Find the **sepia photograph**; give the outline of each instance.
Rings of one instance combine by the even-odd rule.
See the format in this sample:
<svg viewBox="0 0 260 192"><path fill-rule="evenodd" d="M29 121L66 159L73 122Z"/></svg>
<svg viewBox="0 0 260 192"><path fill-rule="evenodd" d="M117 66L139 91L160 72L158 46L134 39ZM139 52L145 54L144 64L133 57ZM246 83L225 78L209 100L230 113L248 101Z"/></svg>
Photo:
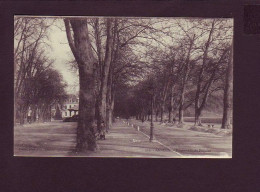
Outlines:
<svg viewBox="0 0 260 192"><path fill-rule="evenodd" d="M233 37L234 23L233 18L171 17L110 17L88 16L38 16L14 15L14 152L14 156L35 157L98 157L143 158L232 158L233 122Z"/></svg>

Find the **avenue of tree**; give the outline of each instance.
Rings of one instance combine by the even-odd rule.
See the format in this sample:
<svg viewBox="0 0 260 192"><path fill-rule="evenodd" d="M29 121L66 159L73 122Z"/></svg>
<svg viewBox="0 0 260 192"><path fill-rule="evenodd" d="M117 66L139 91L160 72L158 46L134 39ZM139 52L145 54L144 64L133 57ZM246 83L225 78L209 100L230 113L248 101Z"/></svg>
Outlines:
<svg viewBox="0 0 260 192"><path fill-rule="evenodd" d="M95 133L110 130L115 116L129 118L134 116L138 119L144 121L149 119L153 113L156 121L165 121L183 124L185 111L192 108L194 112L194 121L196 126L202 126L201 117L203 112L215 98L221 98L218 102L223 108L223 116L222 129L231 127L232 105L233 69L233 52L232 48L233 24L230 19L157 19L147 18L143 19L137 18L68 18L57 18L55 22L62 22L73 57L72 64L77 68L79 77L79 118L77 132L77 151L96 150L96 144ZM60 75L52 75L58 79L53 85L56 92L50 88L46 89L53 94L43 93L38 89L47 90L39 86L28 86L35 87L34 94L36 99L29 99L28 95L33 96L26 89L26 79L34 78L33 83L48 85L46 78L41 78L40 74L51 78L51 73L57 73L49 67L52 63L44 53L44 39L48 36L47 31L49 26L53 24L50 18L47 23L44 19L26 18L17 18L15 22L15 30L18 34L15 49L15 61L17 73L15 83L17 113L22 115L24 111L28 110L28 106L36 106L43 112L48 102L48 107L56 102L61 102L65 99L64 86ZM106 126L100 126L103 121ZM27 30L26 25L32 26ZM28 25L28 21L33 22ZM33 31L33 36L29 33ZM26 92L28 96L23 96ZM154 106L152 111L151 104Z"/></svg>

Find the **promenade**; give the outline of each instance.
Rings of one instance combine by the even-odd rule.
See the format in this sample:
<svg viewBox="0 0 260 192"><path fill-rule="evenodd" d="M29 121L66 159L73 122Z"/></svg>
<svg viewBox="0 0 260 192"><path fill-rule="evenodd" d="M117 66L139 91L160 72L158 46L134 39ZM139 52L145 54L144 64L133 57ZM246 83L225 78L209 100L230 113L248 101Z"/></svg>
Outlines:
<svg viewBox="0 0 260 192"><path fill-rule="evenodd" d="M173 151L156 141L150 142L148 136L138 131L133 127L122 120L119 120L113 124L113 127L106 136L106 140L97 140L98 150L94 152L82 153L76 153L72 152L75 146L76 140L76 123L53 122L20 126L16 126L14 129L14 152L15 156L26 156L49 157L69 157L73 156L80 157L150 157L177 158L182 156L178 153Z"/></svg>

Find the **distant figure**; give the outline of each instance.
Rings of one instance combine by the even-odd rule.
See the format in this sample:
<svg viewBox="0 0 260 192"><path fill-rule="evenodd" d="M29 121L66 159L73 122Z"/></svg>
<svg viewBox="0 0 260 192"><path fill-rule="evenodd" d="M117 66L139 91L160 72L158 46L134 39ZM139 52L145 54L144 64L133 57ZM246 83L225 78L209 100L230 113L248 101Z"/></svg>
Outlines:
<svg viewBox="0 0 260 192"><path fill-rule="evenodd" d="M215 125L211 125L212 129L214 126Z"/></svg>
<svg viewBox="0 0 260 192"><path fill-rule="evenodd" d="M99 135L100 139L101 141L102 139L105 140L105 124L103 120L101 123L101 131Z"/></svg>
<svg viewBox="0 0 260 192"><path fill-rule="evenodd" d="M29 110L27 116L27 120L30 125L31 121L32 111L29 107Z"/></svg>
<svg viewBox="0 0 260 192"><path fill-rule="evenodd" d="M210 125L208 125L208 128L210 128Z"/></svg>
<svg viewBox="0 0 260 192"><path fill-rule="evenodd" d="M173 118L174 125L176 122L176 118Z"/></svg>

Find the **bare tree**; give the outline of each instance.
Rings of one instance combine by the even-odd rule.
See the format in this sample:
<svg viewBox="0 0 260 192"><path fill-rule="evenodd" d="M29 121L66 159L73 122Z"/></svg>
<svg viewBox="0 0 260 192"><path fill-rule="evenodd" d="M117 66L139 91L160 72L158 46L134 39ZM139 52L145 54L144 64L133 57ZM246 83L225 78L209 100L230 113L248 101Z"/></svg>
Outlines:
<svg viewBox="0 0 260 192"><path fill-rule="evenodd" d="M231 119L232 115L232 100L233 82L233 47L232 45L231 48L231 53L229 57L229 60L226 74L225 85L224 94L224 98L223 102L224 102L223 114L222 125L221 127L225 129L226 128L230 128L232 123ZM233 43L231 44L233 45Z"/></svg>
<svg viewBox="0 0 260 192"><path fill-rule="evenodd" d="M29 79L33 77L38 73L50 67L52 63L52 61L46 58L46 54L44 49L47 45L46 40L48 37L48 30L52 23L48 21L44 18L43 19L27 17L14 17L14 57L15 81L14 85L15 97L15 120L17 114L20 119L20 123L23 124L25 116L28 110L29 104L25 102L26 97L23 96L28 93L25 92L27 88ZM27 83L27 85L24 84Z"/></svg>
<svg viewBox="0 0 260 192"><path fill-rule="evenodd" d="M77 130L77 144L76 148L80 151L89 150L96 150L96 143L94 125L96 96L95 93L96 86L95 81L95 60L91 46L89 34L88 23L88 19L77 18L72 19L66 18L64 20L68 42L77 63L78 64L79 74L80 91L79 96L79 118ZM72 38L71 27L73 31L73 36Z"/></svg>
<svg viewBox="0 0 260 192"><path fill-rule="evenodd" d="M199 59L196 66L198 71L195 75L197 80L196 85L197 83L195 98L195 125L202 125L200 118L201 113L207 101L208 96L212 93L211 88L214 82L217 82L219 70L221 69L222 64L225 60L227 51L225 43L229 40L227 35L225 35L230 28L225 21L217 19L203 21L201 27L206 35L206 41L202 43L202 49L201 47L202 52L201 59Z"/></svg>

